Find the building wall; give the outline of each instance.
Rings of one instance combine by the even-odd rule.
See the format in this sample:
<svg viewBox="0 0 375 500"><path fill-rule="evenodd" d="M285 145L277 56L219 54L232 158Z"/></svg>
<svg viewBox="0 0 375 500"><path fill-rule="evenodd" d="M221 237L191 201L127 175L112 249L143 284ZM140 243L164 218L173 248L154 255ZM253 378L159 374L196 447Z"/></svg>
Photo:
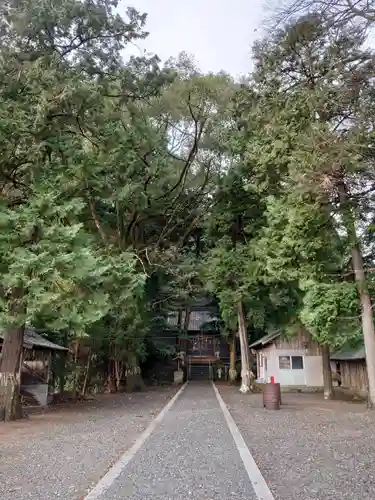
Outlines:
<svg viewBox="0 0 375 500"><path fill-rule="evenodd" d="M341 361L339 362L331 361L331 367L333 374L337 373L337 368L339 367L341 383L341 387L362 392L368 392L368 385L367 370L365 360L353 360L351 361Z"/></svg>
<svg viewBox="0 0 375 500"><path fill-rule="evenodd" d="M270 344L257 352L257 366L258 378L265 379L270 376L271 371L274 371L274 352L275 348L274 344Z"/></svg>
<svg viewBox="0 0 375 500"><path fill-rule="evenodd" d="M272 376L276 379L274 380L285 386L296 386L319 387L323 387L323 375L322 358L320 352L319 346L311 342L306 346L307 341L302 337L298 339L294 339L290 342L286 339L276 339L279 341L269 345L258 351L257 359L259 378L267 379ZM285 370L281 371L279 365L279 356L299 356L303 358L303 370Z"/></svg>
<svg viewBox="0 0 375 500"><path fill-rule="evenodd" d="M304 359L305 361L307 377L307 386L314 387L323 387L323 364L321 355L312 356L306 355Z"/></svg>
<svg viewBox="0 0 375 500"><path fill-rule="evenodd" d="M320 347L311 337L311 335L306 332L301 331L297 335L289 337L279 337L274 340L274 343L277 349L302 349L308 351L308 355L321 356L321 351Z"/></svg>

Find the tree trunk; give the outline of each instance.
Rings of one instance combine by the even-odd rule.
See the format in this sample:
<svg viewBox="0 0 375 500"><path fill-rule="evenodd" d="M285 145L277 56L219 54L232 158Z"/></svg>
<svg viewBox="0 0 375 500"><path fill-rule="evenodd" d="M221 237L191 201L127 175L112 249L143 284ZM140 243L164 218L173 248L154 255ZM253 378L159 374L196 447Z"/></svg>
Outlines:
<svg viewBox="0 0 375 500"><path fill-rule="evenodd" d="M4 333L4 337L0 359L0 418L9 421L22 418L22 411L20 395L20 366L23 347L25 324L21 326L12 328L7 328ZM20 319L25 313L25 308L23 300L24 295L24 291L21 287L14 290L12 296L9 300L9 307L11 315L16 319Z"/></svg>
<svg viewBox="0 0 375 500"><path fill-rule="evenodd" d="M20 373L19 375L21 357L23 345L24 331L24 325L23 327L8 329L6 330L0 359L0 414L6 421L15 420L22 417L22 412L20 396Z"/></svg>
<svg viewBox="0 0 375 500"><path fill-rule="evenodd" d="M231 384L235 383L237 377L236 364L236 336L234 332L232 338L232 339L229 345L230 366L229 367L229 380Z"/></svg>
<svg viewBox="0 0 375 500"><path fill-rule="evenodd" d="M121 378L120 372L120 368L118 358L118 350L116 344L114 344L113 347L113 357L114 357L113 361L114 375L117 393L119 391Z"/></svg>
<svg viewBox="0 0 375 500"><path fill-rule="evenodd" d="M74 357L73 361L74 365L74 369L73 390L73 398L76 399L78 395L78 386L80 375L80 366L78 365L79 353L79 340L75 340Z"/></svg>
<svg viewBox="0 0 375 500"><path fill-rule="evenodd" d="M129 392L142 391L145 387L145 385L142 377L141 370L138 364L137 360L135 356L130 356L126 372L126 391Z"/></svg>
<svg viewBox="0 0 375 500"><path fill-rule="evenodd" d="M324 397L325 400L332 400L333 396L332 375L330 363L330 351L329 346L325 344L321 346L322 352L323 375Z"/></svg>
<svg viewBox="0 0 375 500"><path fill-rule="evenodd" d="M250 374L249 355L247 333L245 318L244 309L242 302L239 302L237 306L238 316L238 328L240 341L241 351L241 383L240 392L244 394L250 392L250 385L251 383Z"/></svg>
<svg viewBox="0 0 375 500"><path fill-rule="evenodd" d="M345 184L342 180L338 185L339 193L343 211L343 218L348 237L351 247L352 264L360 302L361 306L361 318L365 349L368 380L368 404L369 408L375 408L375 331L371 297L368 288L367 280L364 268L362 253L357 236L354 218L350 206Z"/></svg>
<svg viewBox="0 0 375 500"><path fill-rule="evenodd" d="M112 394L117 392L117 389L115 381L114 372L113 360L109 356L108 365L108 373L107 386L110 393ZM108 355L111 356L111 353Z"/></svg>
<svg viewBox="0 0 375 500"><path fill-rule="evenodd" d="M69 356L68 352L61 352L57 356L55 352L55 360L58 360L56 365L57 373L57 377L59 381L59 388L60 396L63 397L64 392L66 384L67 372L68 372ZM69 337L67 332L65 332L64 337L64 346L68 345Z"/></svg>
<svg viewBox="0 0 375 500"><path fill-rule="evenodd" d="M368 404L369 408L375 408L375 333L374 322L371 298L368 289L363 263L362 255L359 247L357 247L352 249L352 257L353 265L362 312L362 328L364 340L369 389L368 394Z"/></svg>
<svg viewBox="0 0 375 500"><path fill-rule="evenodd" d="M123 379L123 374L124 370L123 369L123 365L122 361L116 359L115 362L115 374L117 391L122 393L125 389L125 385Z"/></svg>
<svg viewBox="0 0 375 500"><path fill-rule="evenodd" d="M91 364L92 354L91 347L89 350L87 362L85 371L85 375L83 384L81 392L81 397L85 397L87 390L89 380Z"/></svg>

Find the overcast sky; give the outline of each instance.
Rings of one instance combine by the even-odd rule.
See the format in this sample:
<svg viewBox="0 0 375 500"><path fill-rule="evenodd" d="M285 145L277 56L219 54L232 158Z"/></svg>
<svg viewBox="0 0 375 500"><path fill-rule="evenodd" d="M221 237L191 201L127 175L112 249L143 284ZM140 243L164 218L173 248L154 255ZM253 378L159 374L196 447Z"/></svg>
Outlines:
<svg viewBox="0 0 375 500"><path fill-rule="evenodd" d="M140 48L152 53L156 53L163 61L184 51L195 56L196 61L201 70L206 72L210 71L217 72L221 70L231 73L235 77L249 72L251 68L251 46L259 35L260 23L264 15L262 11L263 0L190 0L186 1L170 0L121 0L123 13L126 6L133 6L139 11L148 13L147 30L151 33L145 41L138 44Z"/></svg>

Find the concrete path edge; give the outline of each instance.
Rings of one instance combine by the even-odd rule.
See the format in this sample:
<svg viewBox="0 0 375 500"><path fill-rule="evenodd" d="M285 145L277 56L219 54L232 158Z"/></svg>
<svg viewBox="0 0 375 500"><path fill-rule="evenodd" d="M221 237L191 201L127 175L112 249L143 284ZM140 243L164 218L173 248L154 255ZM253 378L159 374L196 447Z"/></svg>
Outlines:
<svg viewBox="0 0 375 500"><path fill-rule="evenodd" d="M185 389L188 383L187 381L171 399L140 436L136 441L120 458L88 493L83 500L98 500L102 495L109 488L125 469L128 464L133 458L163 419L167 413L172 407Z"/></svg>
<svg viewBox="0 0 375 500"><path fill-rule="evenodd" d="M275 500L275 499L267 484L243 438L239 429L229 411L216 386L214 382L212 384L218 401L225 418L227 424L241 458L258 500Z"/></svg>

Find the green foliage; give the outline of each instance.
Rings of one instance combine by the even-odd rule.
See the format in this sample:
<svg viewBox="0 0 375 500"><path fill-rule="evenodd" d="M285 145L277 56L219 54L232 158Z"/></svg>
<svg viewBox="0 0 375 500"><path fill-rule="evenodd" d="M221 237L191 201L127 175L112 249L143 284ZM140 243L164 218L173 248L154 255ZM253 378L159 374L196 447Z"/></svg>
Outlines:
<svg viewBox="0 0 375 500"><path fill-rule="evenodd" d="M263 200L265 221L256 245L256 256L262 270L262 278L267 285L277 284L282 287L281 302L288 306L280 317L274 316L276 322L288 329L302 321L320 342L341 345L346 339L358 336L358 299L352 282L344 281L351 258L351 248L361 242L353 240L353 225L355 220L364 225L372 202L368 195L369 171L366 164L368 157L362 153L369 148L372 135L365 108L372 109L373 99L372 75L374 70L372 53L363 49L363 32L352 26L347 26L335 34L319 15L310 15L276 31L254 46L255 70L249 82L236 96L236 117L238 128L234 141L235 151L246 160L244 170L252 187ZM350 202L343 203L339 190L343 184ZM346 317L357 318L352 321L342 321ZM269 293L264 304L273 296Z"/></svg>
<svg viewBox="0 0 375 500"><path fill-rule="evenodd" d="M167 313L184 310L192 300L209 291L220 302L222 333L231 334L237 328L237 304L243 303L250 332L291 328L302 323L318 341L336 346L358 337L358 301L349 271L353 245L364 246L368 263L373 261L374 192L371 166L373 158L374 75L373 52L363 49L363 31L347 25L336 36L321 16L310 15L269 35L254 47L255 72L241 87L225 73L204 75L185 54L161 67L158 57L132 58L125 62L121 55L129 42L145 37L146 16L130 8L124 20L116 12L117 2L105 0L7 1L0 6L0 237L0 270L2 281L0 320L2 327L31 323L52 329L56 340L67 342L82 336L100 367L116 362L132 368L151 353L173 353L171 338L180 332L167 328ZM345 187L347 199L343 202L341 187Z"/></svg>
<svg viewBox="0 0 375 500"><path fill-rule="evenodd" d="M360 318L360 314L358 302L357 291L354 283L346 282L328 284L322 283L307 282L302 285L305 292L301 314L301 319L304 324L321 344L328 344L336 347L340 347L348 342L352 342L361 338Z"/></svg>
<svg viewBox="0 0 375 500"><path fill-rule="evenodd" d="M124 254L114 262L97 244L85 222L87 199L84 187L88 175L93 175L89 158L85 153L90 133L84 130L97 128L95 104L100 112L105 104L105 88L117 73L121 74L120 51L128 40L142 35L139 31L145 20L131 10L128 24L112 12L113 3L66 1L60 2L8 2L2 6L1 21L4 27L1 39L1 97L0 110L1 122L0 141L3 153L0 177L3 195L0 211L2 228L0 246L2 280L5 292L1 316L3 328L10 322L24 323L46 314L53 328L67 327L76 332L83 332L111 309L109 280L116 280L120 272L122 283L132 281L137 270L129 263L133 256ZM21 287L24 314L14 317L12 303L12 291ZM92 77L99 72L102 78L100 83Z"/></svg>

